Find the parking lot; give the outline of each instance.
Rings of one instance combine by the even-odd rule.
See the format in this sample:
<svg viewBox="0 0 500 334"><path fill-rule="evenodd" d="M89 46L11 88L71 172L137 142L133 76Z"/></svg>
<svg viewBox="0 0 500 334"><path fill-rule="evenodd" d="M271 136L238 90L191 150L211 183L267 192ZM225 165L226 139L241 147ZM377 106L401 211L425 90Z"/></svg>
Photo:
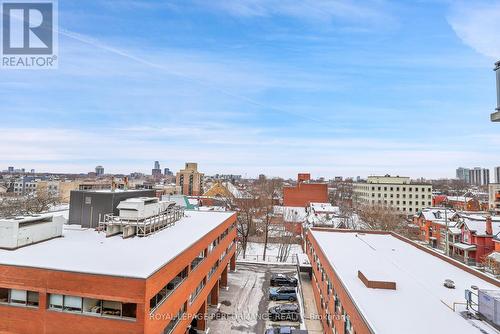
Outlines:
<svg viewBox="0 0 500 334"><path fill-rule="evenodd" d="M219 309L214 306L209 308L209 313L212 318L208 324L211 333L264 333L267 328L279 326L293 326L298 328L299 322L282 321L276 322L267 319L268 309L273 306L283 304L289 302L277 301L270 301L268 296L270 284L270 278L273 273L280 273L296 275L296 271L295 266L271 265L258 264L238 263L236 271L229 273L228 282L228 288L221 290L219 298Z"/></svg>

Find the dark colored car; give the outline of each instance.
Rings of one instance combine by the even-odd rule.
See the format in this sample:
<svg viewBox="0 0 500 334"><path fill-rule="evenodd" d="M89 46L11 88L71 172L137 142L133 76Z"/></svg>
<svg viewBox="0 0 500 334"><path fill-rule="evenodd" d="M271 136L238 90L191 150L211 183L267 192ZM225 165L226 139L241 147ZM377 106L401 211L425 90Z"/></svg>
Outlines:
<svg viewBox="0 0 500 334"><path fill-rule="evenodd" d="M272 307L269 310L269 319L273 321L278 321L282 320L291 321L300 321L300 312L299 305L291 303L289 304L284 304Z"/></svg>
<svg viewBox="0 0 500 334"><path fill-rule="evenodd" d="M270 285L273 286L279 286L296 287L298 282L297 278L290 276L282 274L274 274L271 276Z"/></svg>
<svg viewBox="0 0 500 334"><path fill-rule="evenodd" d="M277 288L270 288L269 291L269 299L276 301L281 300L292 301L296 301L297 299L296 289L292 287L279 287Z"/></svg>

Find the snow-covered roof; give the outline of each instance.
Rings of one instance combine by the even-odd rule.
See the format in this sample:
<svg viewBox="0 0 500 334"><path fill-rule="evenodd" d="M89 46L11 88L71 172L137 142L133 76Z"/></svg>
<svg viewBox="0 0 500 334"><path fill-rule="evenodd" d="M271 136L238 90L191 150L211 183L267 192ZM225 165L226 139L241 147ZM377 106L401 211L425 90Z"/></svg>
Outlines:
<svg viewBox="0 0 500 334"><path fill-rule="evenodd" d="M486 233L486 218L482 218L481 220L472 219L468 218L464 218L463 220L463 224L465 224L470 231L474 231L477 235L485 235ZM493 219L492 221L492 225L493 235L500 233L500 223L497 219Z"/></svg>
<svg viewBox="0 0 500 334"><path fill-rule="evenodd" d="M334 206L330 203L323 203L313 202L311 203L310 204L310 208L313 212L320 213L340 214L340 209L338 206Z"/></svg>
<svg viewBox="0 0 500 334"><path fill-rule="evenodd" d="M105 233L99 233L92 229L83 229L76 225L65 226L62 237L39 243L12 251L0 250L0 264L7 265L23 266L84 273L142 278L146 278L169 262L231 216L234 212L208 212L186 211L185 216L173 226L146 237L137 237L126 239L117 236L106 238Z"/></svg>
<svg viewBox="0 0 500 334"><path fill-rule="evenodd" d="M453 246L462 250L475 250L477 248L476 245L466 244L467 243L456 242L458 243L454 243Z"/></svg>
<svg viewBox="0 0 500 334"><path fill-rule="evenodd" d="M282 214L284 222L304 223L306 221L307 215L306 209L303 207L281 206L274 206L273 210L275 214Z"/></svg>
<svg viewBox="0 0 500 334"><path fill-rule="evenodd" d="M479 330L457 313L450 309L454 302L464 302L464 291L474 285L482 289L499 290L496 286L449 263L391 235L363 234L352 232L336 232L312 230L312 233L359 310L375 333L391 334L402 333L408 334L441 333L480 334ZM377 280L381 279L396 282L396 290L372 289L366 287L358 277L358 270L366 274L367 278ZM451 290L443 286L444 279L452 279L457 287ZM414 313L418 309L418 316Z"/></svg>
<svg viewBox="0 0 500 334"><path fill-rule="evenodd" d="M425 220L436 222L441 221L445 221L445 219L450 220L456 217L456 212L453 210L441 208L426 208L421 211L421 215L423 216Z"/></svg>

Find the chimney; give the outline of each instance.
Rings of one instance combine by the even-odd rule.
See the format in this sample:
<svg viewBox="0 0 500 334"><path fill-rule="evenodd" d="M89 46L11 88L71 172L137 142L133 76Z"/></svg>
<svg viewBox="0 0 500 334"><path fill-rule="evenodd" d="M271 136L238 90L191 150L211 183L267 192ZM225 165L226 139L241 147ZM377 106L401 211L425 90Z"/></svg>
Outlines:
<svg viewBox="0 0 500 334"><path fill-rule="evenodd" d="M492 224L492 220L491 216L487 216L486 219L486 234L489 235L493 235Z"/></svg>

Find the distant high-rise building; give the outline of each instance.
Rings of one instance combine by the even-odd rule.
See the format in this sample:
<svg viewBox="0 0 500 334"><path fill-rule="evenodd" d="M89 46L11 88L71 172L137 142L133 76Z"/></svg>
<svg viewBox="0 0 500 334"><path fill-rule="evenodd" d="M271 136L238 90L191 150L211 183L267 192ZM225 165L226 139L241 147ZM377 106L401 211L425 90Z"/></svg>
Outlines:
<svg viewBox="0 0 500 334"><path fill-rule="evenodd" d="M185 164L185 168L179 171L176 176L176 185L181 187L181 193L184 195L192 195L197 196L203 194L203 173L198 172L197 167L197 163L189 162Z"/></svg>
<svg viewBox="0 0 500 334"><path fill-rule="evenodd" d="M152 170L152 176L157 178L160 177L161 177L162 173L159 161L155 161L154 164L154 168Z"/></svg>
<svg viewBox="0 0 500 334"><path fill-rule="evenodd" d="M471 169L467 168L460 167L456 169L456 178L466 183L470 183L470 170Z"/></svg>
<svg viewBox="0 0 500 334"><path fill-rule="evenodd" d="M35 174L35 169L31 169L31 174Z"/></svg>
<svg viewBox="0 0 500 334"><path fill-rule="evenodd" d="M96 166L95 171L96 176L99 176L104 175L104 167L100 165L98 166Z"/></svg>
<svg viewBox="0 0 500 334"><path fill-rule="evenodd" d="M14 167L10 166L8 168L8 172L11 173L15 172L14 171Z"/></svg>
<svg viewBox="0 0 500 334"><path fill-rule="evenodd" d="M167 176L172 176L173 174L173 172L168 168L164 168L164 175Z"/></svg>
<svg viewBox="0 0 500 334"><path fill-rule="evenodd" d="M488 185L490 182L490 170L488 169L482 169L482 172L481 185Z"/></svg>
<svg viewBox="0 0 500 334"><path fill-rule="evenodd" d="M495 183L500 183L500 167L495 167L494 170L494 175Z"/></svg>
<svg viewBox="0 0 500 334"><path fill-rule="evenodd" d="M489 169L478 167L469 170L470 183L474 185L480 186L483 185L488 185L490 182Z"/></svg>
<svg viewBox="0 0 500 334"><path fill-rule="evenodd" d="M470 169L469 173L470 183L474 185L480 185L481 183L481 169L480 167L476 167L472 169Z"/></svg>

